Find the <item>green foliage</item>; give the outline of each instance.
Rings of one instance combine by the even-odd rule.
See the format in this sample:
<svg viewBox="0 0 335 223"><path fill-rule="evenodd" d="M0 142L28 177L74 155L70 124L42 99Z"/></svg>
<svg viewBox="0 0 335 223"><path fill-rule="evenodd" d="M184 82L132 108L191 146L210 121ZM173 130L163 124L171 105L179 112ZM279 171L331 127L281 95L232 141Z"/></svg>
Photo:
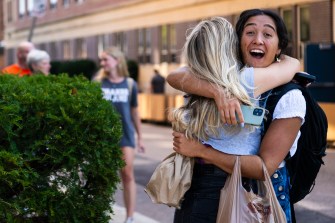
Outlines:
<svg viewBox="0 0 335 223"><path fill-rule="evenodd" d="M47 77L40 75L20 78L12 75L0 75L0 203L0 222L95 222L108 222L110 217L105 213L112 213L111 204L119 179L118 172L124 164L121 158L121 152L118 146L121 135L121 125L119 117L110 104L102 98L102 93L100 87L81 76L71 78L66 75L51 75Z"/></svg>

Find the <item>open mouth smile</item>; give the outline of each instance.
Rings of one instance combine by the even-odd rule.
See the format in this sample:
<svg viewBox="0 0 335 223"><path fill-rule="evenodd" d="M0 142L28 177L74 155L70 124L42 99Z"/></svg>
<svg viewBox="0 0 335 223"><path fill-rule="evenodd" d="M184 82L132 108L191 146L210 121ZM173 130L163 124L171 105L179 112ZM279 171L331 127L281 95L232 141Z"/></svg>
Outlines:
<svg viewBox="0 0 335 223"><path fill-rule="evenodd" d="M249 52L252 57L259 59L263 58L265 54L264 51L256 49L252 49L254 50L250 50Z"/></svg>

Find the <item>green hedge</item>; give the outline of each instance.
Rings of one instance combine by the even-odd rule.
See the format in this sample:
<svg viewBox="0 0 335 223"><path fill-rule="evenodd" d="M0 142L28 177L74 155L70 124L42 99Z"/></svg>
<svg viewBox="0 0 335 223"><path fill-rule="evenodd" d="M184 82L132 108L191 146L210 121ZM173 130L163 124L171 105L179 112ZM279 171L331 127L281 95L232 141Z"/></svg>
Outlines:
<svg viewBox="0 0 335 223"><path fill-rule="evenodd" d="M92 77L95 75L99 68L96 63L96 62L90 59L82 59L80 60L58 61L51 61L51 68L50 73L52 74L56 74L56 75L65 73L72 77L72 76L81 75L85 76L87 79L92 80ZM131 77L136 81L138 81L139 69L138 63L136 61L132 60L127 60L127 64L130 77Z"/></svg>
<svg viewBox="0 0 335 223"><path fill-rule="evenodd" d="M87 79L91 80L94 74L97 72L98 68L97 64L92 60L88 59L82 59L80 60L59 61L51 61L51 66L50 73L53 74L68 74L70 77L78 75L82 75L86 77Z"/></svg>
<svg viewBox="0 0 335 223"><path fill-rule="evenodd" d="M119 117L108 101L103 100L100 87L81 76L71 78L66 75L51 75L47 77L40 75L20 78L12 75L0 75L0 203L0 222L108 222L110 217L105 213L112 212L111 204L119 179L118 172L124 164L118 144L121 134L121 125Z"/></svg>

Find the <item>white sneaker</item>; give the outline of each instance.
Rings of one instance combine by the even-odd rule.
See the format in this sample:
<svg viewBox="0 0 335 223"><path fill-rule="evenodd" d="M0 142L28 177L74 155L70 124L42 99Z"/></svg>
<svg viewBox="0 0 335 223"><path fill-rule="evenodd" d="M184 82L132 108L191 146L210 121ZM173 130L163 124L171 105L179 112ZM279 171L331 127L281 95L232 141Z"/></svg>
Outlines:
<svg viewBox="0 0 335 223"><path fill-rule="evenodd" d="M125 222L126 223L134 223L134 218L132 217L128 217Z"/></svg>

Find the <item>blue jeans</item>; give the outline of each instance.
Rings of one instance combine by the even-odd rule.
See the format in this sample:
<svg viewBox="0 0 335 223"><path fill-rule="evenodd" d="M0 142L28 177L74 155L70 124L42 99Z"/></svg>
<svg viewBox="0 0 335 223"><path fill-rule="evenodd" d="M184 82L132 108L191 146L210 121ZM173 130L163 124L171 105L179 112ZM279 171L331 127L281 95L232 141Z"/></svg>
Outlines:
<svg viewBox="0 0 335 223"><path fill-rule="evenodd" d="M227 173L222 170L214 165L206 164L200 164L196 163L194 167L192 181L190 189L186 193L180 209L176 209L174 217L174 223L216 223L216 219L219 205L220 193L225 183L227 177ZM248 188L249 181L245 179L242 180L244 186Z"/></svg>
<svg viewBox="0 0 335 223"><path fill-rule="evenodd" d="M281 206L285 213L287 219L287 223L292 223L291 209L290 204L290 198L289 194L290 184L290 180L287 168L286 167L282 167L282 168L277 169L271 177L271 180L278 200Z"/></svg>

